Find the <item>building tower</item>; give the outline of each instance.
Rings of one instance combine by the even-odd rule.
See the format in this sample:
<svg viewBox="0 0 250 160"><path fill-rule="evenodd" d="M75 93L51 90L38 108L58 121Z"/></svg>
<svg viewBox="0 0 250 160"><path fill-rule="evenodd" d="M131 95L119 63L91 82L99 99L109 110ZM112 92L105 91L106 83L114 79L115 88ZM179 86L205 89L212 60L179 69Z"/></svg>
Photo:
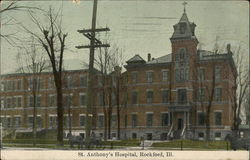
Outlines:
<svg viewBox="0 0 250 160"><path fill-rule="evenodd" d="M194 84L195 74L195 70L194 72L197 56L197 49L198 41L195 35L195 30L196 24L189 21L186 12L185 7L186 3L184 1L184 12L181 17L179 22L173 26L174 32L170 39L172 47L172 59L171 70L173 71L171 77L171 95L170 102L171 100L170 112L173 120L170 133L171 131L176 137L174 138L186 138L183 136L187 135L185 132L190 129L191 123L192 106L191 102L192 102L194 98L194 94L193 89Z"/></svg>

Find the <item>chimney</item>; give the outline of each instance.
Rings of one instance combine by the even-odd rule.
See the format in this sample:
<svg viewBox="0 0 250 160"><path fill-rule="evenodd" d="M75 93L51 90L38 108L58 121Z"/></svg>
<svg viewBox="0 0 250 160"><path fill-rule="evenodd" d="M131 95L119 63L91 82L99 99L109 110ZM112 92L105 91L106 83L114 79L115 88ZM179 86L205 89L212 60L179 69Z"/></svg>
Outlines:
<svg viewBox="0 0 250 160"><path fill-rule="evenodd" d="M152 54L148 53L148 61L151 61L151 55Z"/></svg>
<svg viewBox="0 0 250 160"><path fill-rule="evenodd" d="M114 69L115 72L119 74L121 71L121 67L117 66L115 66Z"/></svg>
<svg viewBox="0 0 250 160"><path fill-rule="evenodd" d="M227 52L228 54L232 54L231 49L231 44L227 44Z"/></svg>

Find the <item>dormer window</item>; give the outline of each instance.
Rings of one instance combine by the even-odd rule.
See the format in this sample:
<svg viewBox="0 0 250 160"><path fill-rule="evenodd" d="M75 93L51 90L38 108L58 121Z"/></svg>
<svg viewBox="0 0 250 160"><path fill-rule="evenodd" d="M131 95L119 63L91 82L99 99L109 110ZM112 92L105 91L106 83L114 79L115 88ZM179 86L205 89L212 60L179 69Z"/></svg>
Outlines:
<svg viewBox="0 0 250 160"><path fill-rule="evenodd" d="M186 23L180 23L180 33L183 34L185 33L186 29Z"/></svg>

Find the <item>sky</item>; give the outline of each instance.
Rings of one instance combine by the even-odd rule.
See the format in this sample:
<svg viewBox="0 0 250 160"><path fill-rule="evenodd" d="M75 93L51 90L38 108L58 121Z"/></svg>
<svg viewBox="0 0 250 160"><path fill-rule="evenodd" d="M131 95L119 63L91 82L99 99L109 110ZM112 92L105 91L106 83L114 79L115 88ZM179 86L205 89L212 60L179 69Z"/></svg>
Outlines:
<svg viewBox="0 0 250 160"><path fill-rule="evenodd" d="M98 0L97 27L109 27L110 31L108 35L111 47L115 46L122 50L125 61L137 54L138 54L146 60L147 54L150 53L152 57L156 58L171 53L171 44L169 39L173 33L173 25L178 22L183 12L183 1L149 0L131 0L127 1L117 0ZM196 30L196 36L200 43L201 48L207 50L213 50L216 37L221 48L225 48L226 44L230 43L233 51L240 46L242 51L240 54L246 58L244 63L249 64L249 3L246 1L237 1L187 1L186 12L189 20L197 25ZM89 44L89 41L82 35L76 31L83 28L87 29L90 28L91 24L92 9L93 1L87 0L80 0L80 3L74 3L71 1L23 1L19 2L20 5L33 6L48 10L50 5L57 11L62 7L61 14L63 25L63 30L69 34L66 40L66 45L68 49L65 53L65 59L66 67L73 69L78 69L82 68L84 62L88 63L89 49L76 49L75 46ZM12 73L17 69L16 60L16 56L18 49L8 43L3 38L1 41L1 74ZM27 12L17 11L11 11L0 16L3 21L9 18L14 18L16 23L21 23L32 30L37 32L37 29L31 21ZM19 25L3 25L1 28L1 34L15 33L15 35L21 39L29 36L21 30ZM43 16L38 12L34 15L44 22ZM105 40L105 36L101 35L101 40Z"/></svg>

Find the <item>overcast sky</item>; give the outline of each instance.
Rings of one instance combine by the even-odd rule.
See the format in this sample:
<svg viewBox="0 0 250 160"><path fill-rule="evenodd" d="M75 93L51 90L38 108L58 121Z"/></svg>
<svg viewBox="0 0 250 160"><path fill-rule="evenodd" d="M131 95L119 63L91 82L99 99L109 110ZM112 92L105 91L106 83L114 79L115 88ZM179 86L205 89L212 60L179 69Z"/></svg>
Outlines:
<svg viewBox="0 0 250 160"><path fill-rule="evenodd" d="M178 22L183 12L183 8L182 1L152 1L132 0L128 1L114 0L110 1L106 0L102 0L98 2L97 27L104 27L108 26L110 29L109 35L112 47L115 43L119 48L123 50L125 60L127 60L136 54L140 54L145 60L149 52L155 58L171 53L171 46L169 38L173 35L173 25ZM232 43L232 51L240 45L246 60L249 60L249 3L245 1L187 1L186 12L190 21L196 23L196 35L199 41L202 45L202 49L212 50L215 42L216 36L218 36L219 45L224 47L228 43ZM89 50L83 49L79 50L74 48L76 46L90 43L82 35L77 32L77 29L90 28L91 24L92 9L93 1L81 0L79 4L74 3L71 1L61 1L30 1L18 2L22 5L36 6L44 9L48 9L50 5L56 10L62 6L62 15L64 32L68 32L66 43L69 49L65 54L65 58L70 68L75 69L79 68L82 62L88 62L88 58ZM16 70L15 60L17 49L2 40L1 43L1 73L10 73ZM10 12L2 15L3 20L12 17L17 21L36 31L31 22L26 12ZM15 26L2 26L1 33L17 33L20 38L25 35Z"/></svg>

